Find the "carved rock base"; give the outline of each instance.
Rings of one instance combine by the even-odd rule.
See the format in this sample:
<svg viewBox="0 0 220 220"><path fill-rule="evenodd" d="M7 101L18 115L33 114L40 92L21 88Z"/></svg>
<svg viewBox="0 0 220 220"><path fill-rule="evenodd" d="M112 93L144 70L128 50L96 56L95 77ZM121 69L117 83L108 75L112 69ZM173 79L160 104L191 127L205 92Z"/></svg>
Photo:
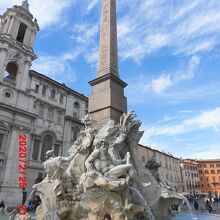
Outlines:
<svg viewBox="0 0 220 220"><path fill-rule="evenodd" d="M88 216L88 220L103 220L104 215L107 214L111 214L112 216L112 220L123 220L125 219L123 213L124 208L125 204L125 199L123 194L109 191L99 188L94 188L85 192L82 198L81 204L86 211L87 209L89 213Z"/></svg>

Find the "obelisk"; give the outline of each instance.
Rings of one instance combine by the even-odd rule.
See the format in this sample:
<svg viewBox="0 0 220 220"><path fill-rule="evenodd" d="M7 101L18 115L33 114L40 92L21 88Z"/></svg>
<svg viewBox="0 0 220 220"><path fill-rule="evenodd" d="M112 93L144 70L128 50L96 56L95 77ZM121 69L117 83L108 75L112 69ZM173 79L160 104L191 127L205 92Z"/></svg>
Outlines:
<svg viewBox="0 0 220 220"><path fill-rule="evenodd" d="M117 35L116 0L102 0L102 13L101 17L100 40L99 56L98 71L97 78L89 82L92 87L92 93L89 99L89 111L97 122L99 127L106 123L112 119L117 122L122 114L127 112L127 100L124 94L124 88L128 85L119 78L118 67L118 58Z"/></svg>

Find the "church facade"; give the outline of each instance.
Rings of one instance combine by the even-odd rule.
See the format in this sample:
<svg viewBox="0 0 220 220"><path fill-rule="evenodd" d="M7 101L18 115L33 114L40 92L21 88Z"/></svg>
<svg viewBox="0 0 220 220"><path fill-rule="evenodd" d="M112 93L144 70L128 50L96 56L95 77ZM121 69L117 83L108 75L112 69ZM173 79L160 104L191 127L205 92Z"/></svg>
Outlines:
<svg viewBox="0 0 220 220"><path fill-rule="evenodd" d="M30 70L32 62L36 57L33 48L34 41L39 28L37 21L30 12L28 2L24 1L21 6L14 6L10 8L1 16L0 27L0 198L5 201L7 206L16 206L21 203L22 197L22 190L19 189L18 181L19 169L18 171L19 157L19 152L18 139L19 135L24 134L27 136L27 189L28 195L31 191L31 186L35 183L36 179L41 179L44 174L42 163L45 159L46 150L53 149L56 155L67 155L69 147L77 138L78 133L84 127L80 119L84 117L87 112L88 99L83 95L55 81L36 71Z"/></svg>

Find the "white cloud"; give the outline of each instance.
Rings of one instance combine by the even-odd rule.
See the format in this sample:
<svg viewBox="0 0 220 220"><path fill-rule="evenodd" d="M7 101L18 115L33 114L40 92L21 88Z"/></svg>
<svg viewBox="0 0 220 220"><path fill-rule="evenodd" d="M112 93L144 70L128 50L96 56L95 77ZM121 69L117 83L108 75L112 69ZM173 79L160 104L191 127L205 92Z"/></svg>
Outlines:
<svg viewBox="0 0 220 220"><path fill-rule="evenodd" d="M152 82L151 86L152 88L156 93L160 93L164 91L173 85L173 83L169 74L165 75L162 75L158 78L157 79L153 79Z"/></svg>
<svg viewBox="0 0 220 220"><path fill-rule="evenodd" d="M94 38L95 38L99 30L99 28L98 24L80 23L81 24L76 24L73 29L73 35L72 37L76 42L77 43L85 45L94 43L95 42Z"/></svg>
<svg viewBox="0 0 220 220"><path fill-rule="evenodd" d="M216 143L210 143L205 146L201 145L199 146L197 152L189 154L188 157L192 158L201 159L220 159L220 151L215 149L220 149L220 144Z"/></svg>
<svg viewBox="0 0 220 220"><path fill-rule="evenodd" d="M164 73L157 78L152 80L150 84L145 84L145 83L142 78L140 78L140 82L136 85L139 85L140 88L144 88L144 90L147 94L150 90L153 90L155 93L160 94L162 93L171 87L183 81L192 79L194 77L200 63L200 57L199 57L195 55L191 57L191 58L186 69L180 70L179 69L176 73L170 74L164 74Z"/></svg>
<svg viewBox="0 0 220 220"><path fill-rule="evenodd" d="M76 75L75 75L74 71L67 61L61 57L54 57L47 55L43 55L45 54L41 55L40 55L38 59L36 59L33 63L32 69L53 79L61 83L63 83L68 84L76 81Z"/></svg>
<svg viewBox="0 0 220 220"><path fill-rule="evenodd" d="M49 0L45 1L39 0L29 0L30 8L31 13L37 18L40 28L43 29L53 24L64 22L64 15L62 14L63 10L70 6L70 5L75 3L75 0L61 0L63 1ZM0 13L3 13L6 9L7 8L11 7L16 4L21 6L22 0L0 0Z"/></svg>
<svg viewBox="0 0 220 220"><path fill-rule="evenodd" d="M99 1L97 0L91 0L88 5L87 10L87 12L91 11L97 4Z"/></svg>
<svg viewBox="0 0 220 220"><path fill-rule="evenodd" d="M99 25L96 23L92 24L88 23L83 22L85 23L76 24L73 28L73 33L71 38L74 40L77 45L78 50L80 50L86 62L92 66L93 66L97 63L98 59L98 55L97 38L96 40L97 35L99 32Z"/></svg>
<svg viewBox="0 0 220 220"><path fill-rule="evenodd" d="M64 53L61 57L62 60L64 61L68 61L75 60L82 52L82 48L75 48L73 51Z"/></svg>
<svg viewBox="0 0 220 220"><path fill-rule="evenodd" d="M205 129L213 129L213 131L218 132L216 129L220 126L220 108L214 108L216 109L201 112L199 115L192 117L181 122L177 124L173 125L158 126L154 126L150 128L146 131L148 138L150 137L161 136L174 136L194 131Z"/></svg>
<svg viewBox="0 0 220 220"><path fill-rule="evenodd" d="M190 55L204 51L210 50L220 44L220 28L218 24L220 23L220 5L218 0L207 1L203 0L187 1L169 1L165 0L149 1L136 0L135 3L132 1L128 1L125 4L122 0L118 3L127 12L122 14L119 18L118 26L120 54L123 59L130 58L139 61L143 59L146 56L159 51L164 48L170 48L173 54L181 53ZM128 7L128 2L131 4Z"/></svg>

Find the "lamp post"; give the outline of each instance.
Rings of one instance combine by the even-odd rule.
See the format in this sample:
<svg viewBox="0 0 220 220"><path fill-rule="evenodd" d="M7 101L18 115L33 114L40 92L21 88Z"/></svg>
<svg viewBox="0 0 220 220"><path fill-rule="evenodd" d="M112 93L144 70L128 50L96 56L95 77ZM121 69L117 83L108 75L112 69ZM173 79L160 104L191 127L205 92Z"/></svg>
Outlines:
<svg viewBox="0 0 220 220"><path fill-rule="evenodd" d="M184 186L183 173L184 164L181 162L179 163L181 178L182 192L184 192Z"/></svg>

